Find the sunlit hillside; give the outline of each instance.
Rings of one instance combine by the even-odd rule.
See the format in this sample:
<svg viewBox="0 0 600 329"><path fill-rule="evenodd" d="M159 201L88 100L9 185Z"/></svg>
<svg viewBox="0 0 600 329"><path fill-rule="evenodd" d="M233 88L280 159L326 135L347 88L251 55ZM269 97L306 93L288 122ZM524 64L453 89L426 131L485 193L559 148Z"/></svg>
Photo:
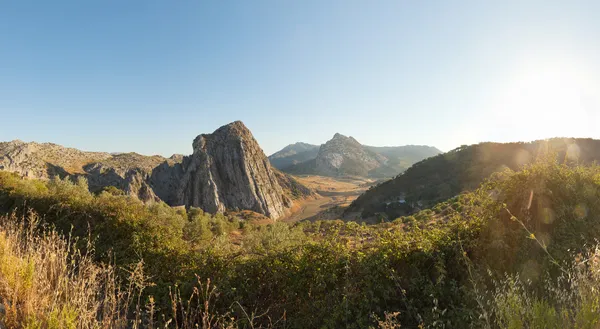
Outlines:
<svg viewBox="0 0 600 329"><path fill-rule="evenodd" d="M573 326L583 316L588 322L599 318L595 296L579 290L560 290L564 280L576 285L595 280L595 263L581 263L589 252L594 252L594 244L600 231L597 200L600 196L599 167L572 167L541 161L520 171L503 170L477 189L409 217L402 217L391 223L368 226L338 221L303 222L293 225L279 223L257 225L234 215L209 216L194 208L188 211L173 209L161 204L147 206L132 198L107 192L95 195L89 193L84 182L24 180L13 174L0 173L0 199L4 213L15 213L3 220L9 224L2 235L14 256L3 254L4 264L37 251L17 247L29 226L37 234L34 226L50 224L63 234L69 234L83 250L95 250L91 258L74 258L75 262L116 265L118 279L127 287L128 272L123 270L143 260L146 282L139 304L155 303L154 314L144 307L135 315L134 308L123 314L130 323L138 317L161 324L162 312L171 319L169 289L177 286L184 300L193 293L192 286L209 282L216 289L208 311L203 308L193 310L197 323L209 311L211 315L231 317L234 326L247 327L251 324L286 328L331 327L363 328L377 325L377 320L391 314L404 326L430 326L441 323L453 327L505 327L505 321L515 321L514 312L523 316L522 328L551 319ZM51 323L54 312L64 312L50 306L39 310L17 307L24 300L34 304L36 296L20 294L3 298L6 309L14 310L13 319L26 319L31 315L44 324ZM0 273L5 293L27 284L28 278L5 266ZM62 248L62 242L40 230L42 240ZM30 222L34 212L39 214L36 225ZM207 294L192 302L204 303ZM549 284L556 284L556 289L546 290ZM30 266L38 266L35 256ZM13 225L26 225L16 231Z"/></svg>

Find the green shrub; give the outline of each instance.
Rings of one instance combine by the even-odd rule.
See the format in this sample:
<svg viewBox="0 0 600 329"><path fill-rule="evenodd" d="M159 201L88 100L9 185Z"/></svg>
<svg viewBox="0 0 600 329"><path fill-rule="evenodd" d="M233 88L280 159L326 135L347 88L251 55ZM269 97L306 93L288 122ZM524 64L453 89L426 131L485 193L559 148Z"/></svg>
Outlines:
<svg viewBox="0 0 600 329"><path fill-rule="evenodd" d="M22 212L29 207L43 214L45 221L85 241L90 234L97 253L97 261L106 262L113 256L119 267L144 259L148 274L156 285L146 290L155 296L158 307L168 308L168 288L177 284L183 294L192 293L198 276L211 281L220 290L220 297L213 307L221 313L244 319L244 310L268 310L268 315L259 319L256 324L267 325L271 319L287 319L278 326L289 328L363 328L371 326L387 312L406 327L477 327L481 326L516 327L537 323L544 327L556 322L569 324L595 320L594 298L585 303L559 302L544 292L545 285L565 273L558 264L571 258L574 253L584 253L600 234L600 167L570 167L552 162L540 162L516 172L506 171L493 177L473 192L466 193L411 216L376 225L360 225L339 220L306 222L290 225L283 223L259 226L247 223L232 216L207 214L199 209L174 209L161 203L145 205L133 198L106 192L94 196L86 191L84 182L54 181L43 183L0 172L0 208L6 212ZM527 290L519 290L522 285L499 289L496 283L506 279L505 272L527 283ZM567 317L562 313L574 307L581 309ZM482 305L495 305L495 309L487 310ZM495 296L489 292L501 291Z"/></svg>

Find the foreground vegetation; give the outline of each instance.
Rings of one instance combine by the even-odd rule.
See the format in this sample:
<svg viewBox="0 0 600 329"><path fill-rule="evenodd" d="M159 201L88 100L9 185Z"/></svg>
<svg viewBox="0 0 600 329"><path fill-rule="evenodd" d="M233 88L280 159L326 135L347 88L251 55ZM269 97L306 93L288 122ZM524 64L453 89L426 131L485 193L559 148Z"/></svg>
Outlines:
<svg viewBox="0 0 600 329"><path fill-rule="evenodd" d="M301 328L392 328L399 322L404 327L497 327L502 328L597 327L600 316L598 261L593 246L600 235L600 167L570 167L549 161L532 165L517 173L507 170L496 174L473 192L465 193L412 216L373 226L331 221L313 223L256 225L233 215L208 215L197 209L175 209L159 203L148 206L110 189L96 195L89 193L85 182L24 180L0 171L0 210L13 216L3 218L0 234L1 296L7 310L4 321L18 328L51 328L51 322L67 328L117 327L118 319L129 325L176 328L197 325L204 328L223 326ZM111 300L117 318L109 325L104 304ZM86 326L68 314L89 314ZM53 255L68 261L51 264ZM27 218L39 223L53 226L41 229ZM57 297L47 291L58 291ZM56 231L68 238L59 238Z"/></svg>

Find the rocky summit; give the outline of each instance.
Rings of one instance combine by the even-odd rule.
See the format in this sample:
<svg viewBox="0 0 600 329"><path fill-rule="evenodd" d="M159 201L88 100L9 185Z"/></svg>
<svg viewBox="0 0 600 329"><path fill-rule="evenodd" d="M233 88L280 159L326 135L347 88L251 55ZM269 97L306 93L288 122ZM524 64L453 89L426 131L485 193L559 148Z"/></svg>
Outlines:
<svg viewBox="0 0 600 329"><path fill-rule="evenodd" d="M279 218L287 213L292 204L292 198L298 197L298 191L304 194L311 194L310 190L303 187L290 176L276 172L247 127L240 120L217 129L214 133L199 135L193 142L193 154L188 156L176 155L169 158L158 156L145 156L134 153L113 154L96 152L86 152L49 143L27 143L20 141L0 143L0 169L17 173L24 177L47 179L55 177L75 179L79 177L86 177L91 192L99 192L109 186L113 186L145 202L163 201L172 206L198 207L212 213L228 210L251 210L273 218ZM294 187L294 193L288 189L289 185Z"/></svg>
<svg viewBox="0 0 600 329"><path fill-rule="evenodd" d="M312 174L328 176L354 176L378 178L394 177L408 168L413 164L426 158L439 154L439 150L432 146L411 145L392 147L376 147L363 145L353 138L337 133L328 141L319 147L318 152L313 149L309 152L297 153L288 152L295 144L289 146L271 156L270 160L276 166L280 166L283 171L296 174ZM308 159L301 163L296 162L300 155ZM287 162L288 166L281 166Z"/></svg>
<svg viewBox="0 0 600 329"><path fill-rule="evenodd" d="M185 159L181 165L179 185L175 192L176 203L188 206L200 207L210 212L221 212L227 209L248 209L275 218L283 216L292 202L284 193L271 167L267 158L251 133L242 122L238 121L217 129L214 133L200 135L193 142L193 154Z"/></svg>
<svg viewBox="0 0 600 329"><path fill-rule="evenodd" d="M387 160L385 157L365 149L356 139L336 133L333 138L324 144L320 149L316 159L316 167L317 171L330 175L337 174L341 172L352 175L367 176L370 171L383 165Z"/></svg>

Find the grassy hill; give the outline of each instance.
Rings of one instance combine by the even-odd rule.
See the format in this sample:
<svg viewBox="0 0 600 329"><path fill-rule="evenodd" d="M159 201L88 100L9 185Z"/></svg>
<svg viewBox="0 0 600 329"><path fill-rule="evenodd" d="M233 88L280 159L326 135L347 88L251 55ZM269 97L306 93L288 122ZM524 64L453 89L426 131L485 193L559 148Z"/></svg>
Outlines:
<svg viewBox="0 0 600 329"><path fill-rule="evenodd" d="M373 152L384 156L388 161L381 167L369 172L368 176L375 178L387 178L396 176L397 174L406 170L415 163L437 155L441 153L441 151L434 147L422 145L407 145L403 146L378 147L370 146L365 146L366 149Z"/></svg>
<svg viewBox="0 0 600 329"><path fill-rule="evenodd" d="M359 197L349 208L349 212L361 211L366 218L377 213L384 213L391 219L408 214L416 210L426 208L455 196L463 192L475 189L488 177L493 173L508 169L517 170L539 158L553 157L565 163L576 164L590 164L600 159L600 141L591 139L556 138L525 143L483 143L475 145L463 146L449 152L426 159L415 164L403 173L393 179L372 188Z"/></svg>

